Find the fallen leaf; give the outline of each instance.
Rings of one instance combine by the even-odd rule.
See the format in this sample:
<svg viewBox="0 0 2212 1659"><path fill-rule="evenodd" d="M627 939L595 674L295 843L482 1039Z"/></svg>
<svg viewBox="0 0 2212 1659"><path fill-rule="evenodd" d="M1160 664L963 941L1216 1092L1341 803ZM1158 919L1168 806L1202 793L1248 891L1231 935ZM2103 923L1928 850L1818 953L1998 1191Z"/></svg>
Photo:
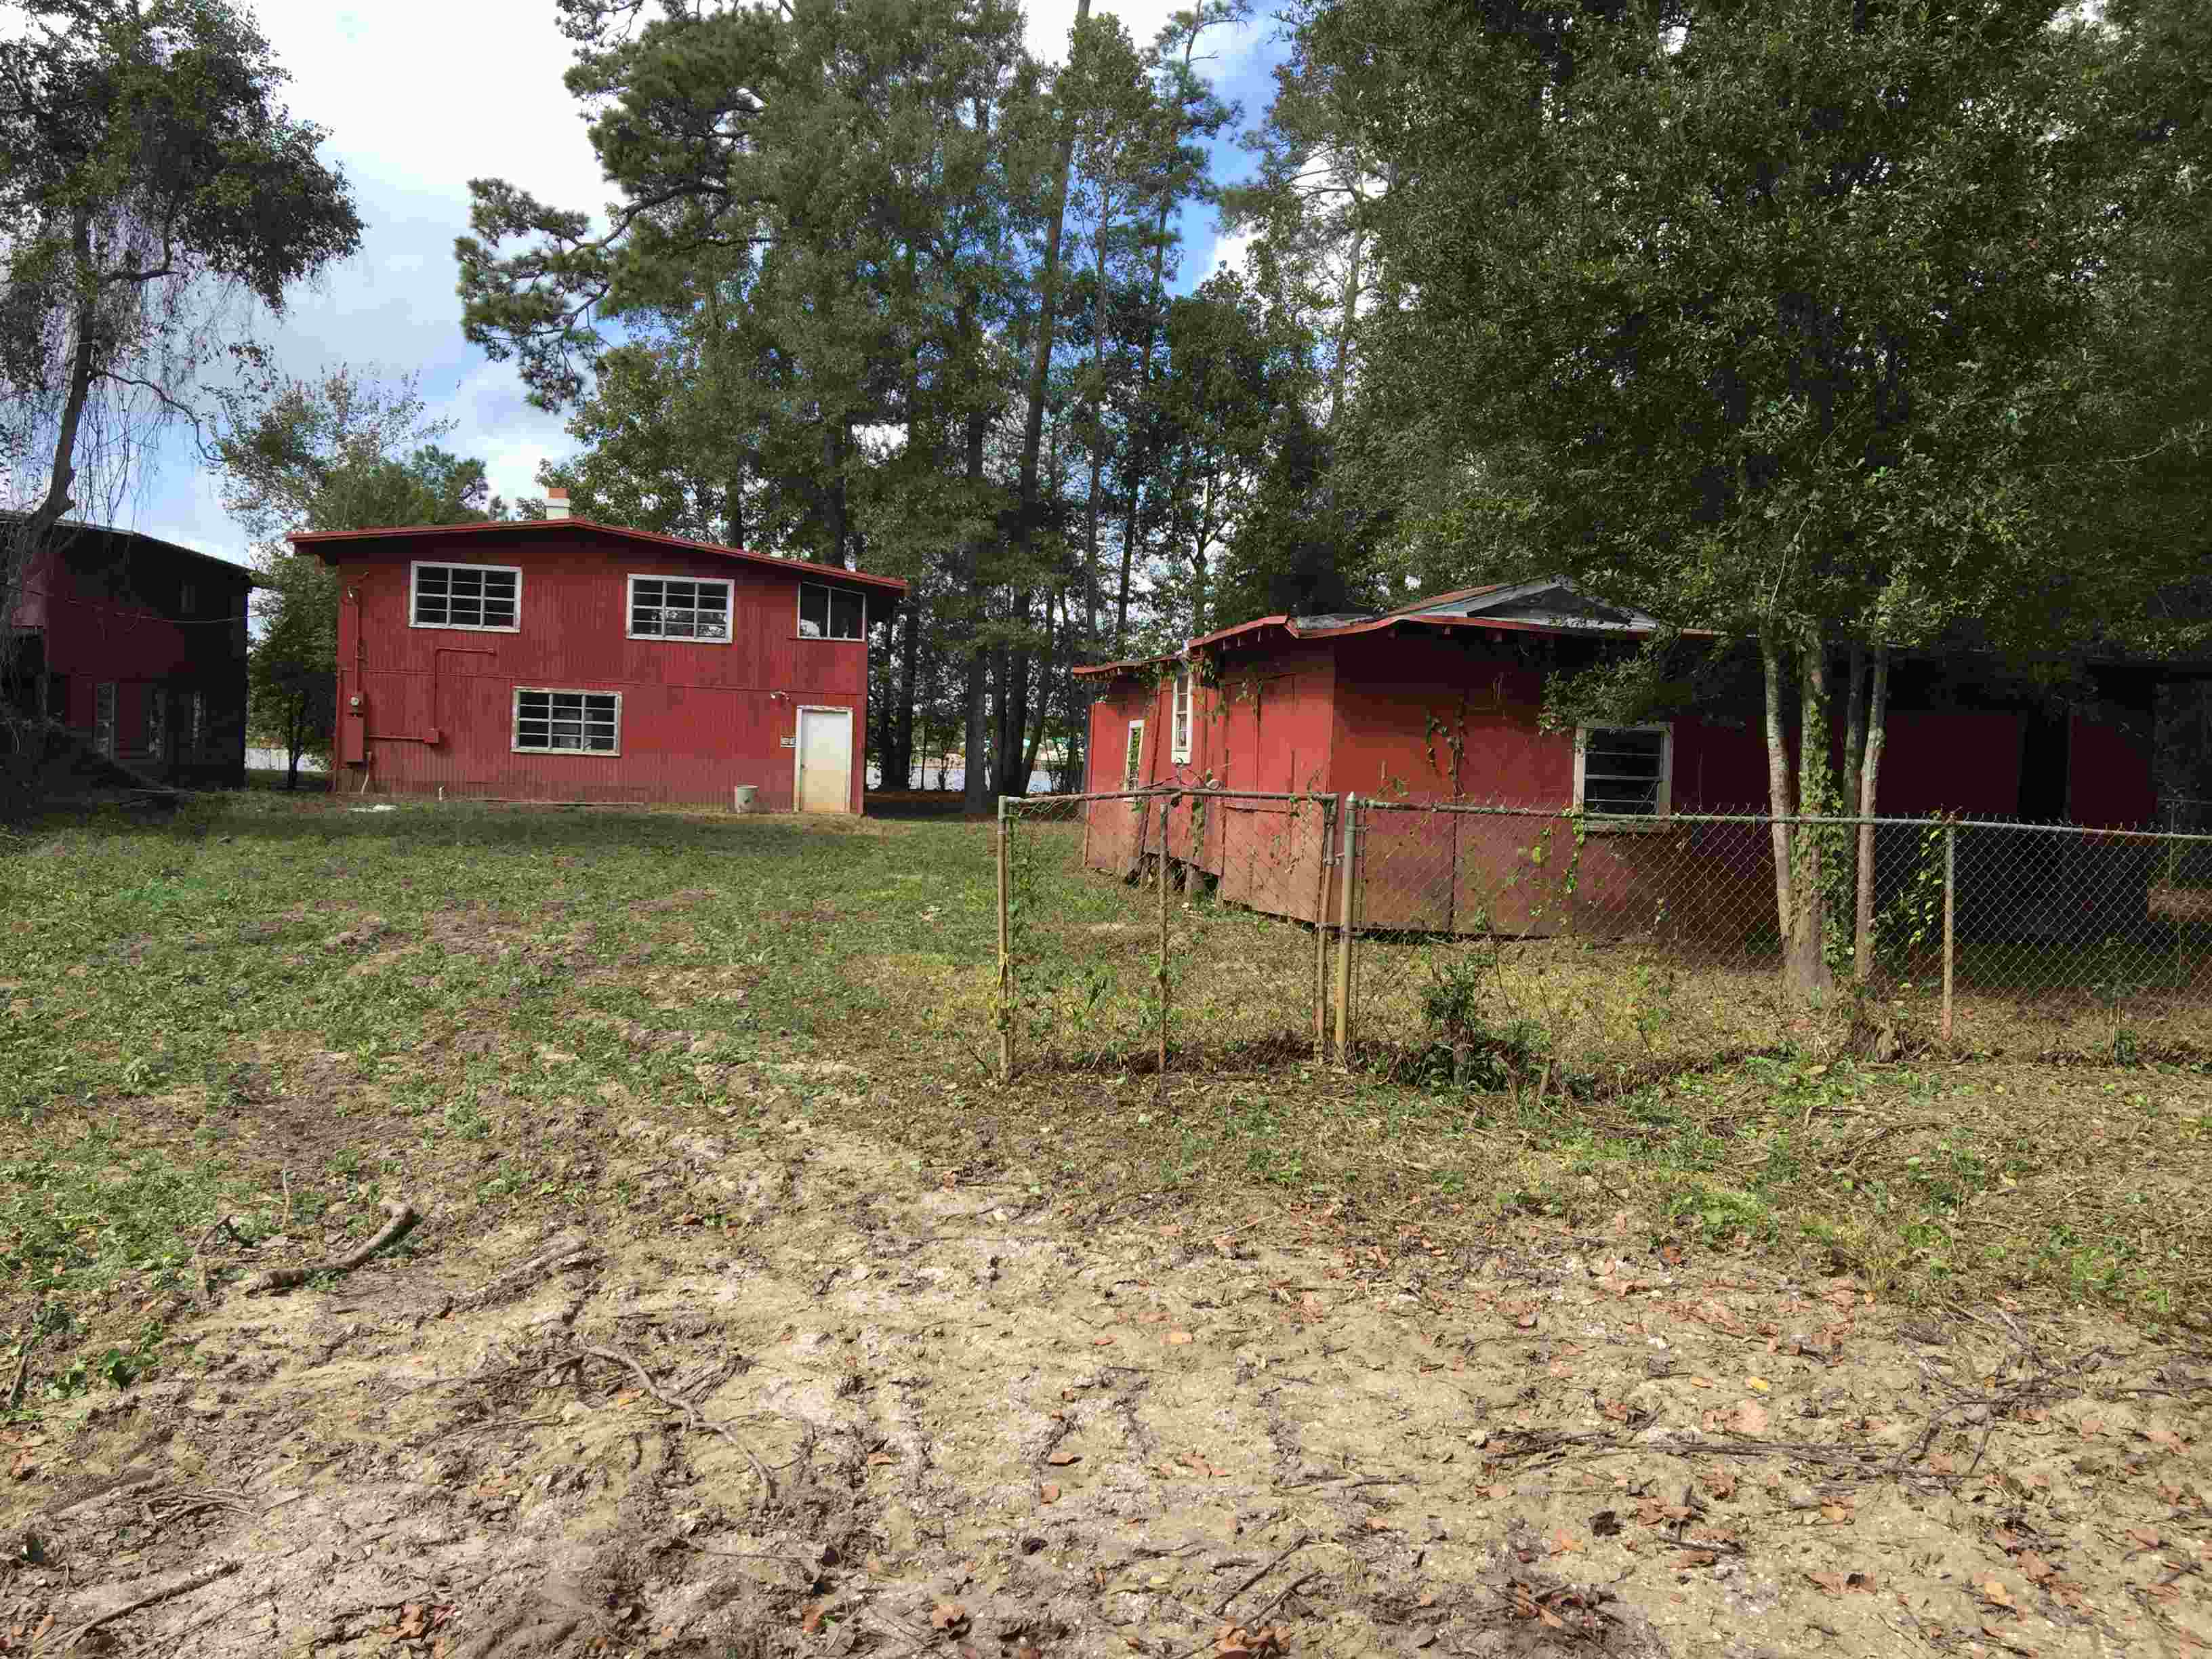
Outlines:
<svg viewBox="0 0 2212 1659"><path fill-rule="evenodd" d="M1735 1474L1723 1468L1716 1468L1708 1471L1703 1477L1700 1484L1708 1493L1717 1499L1725 1500L1734 1494L1738 1480Z"/></svg>
<svg viewBox="0 0 2212 1659"><path fill-rule="evenodd" d="M1048 1504L1057 1502L1061 1495L1061 1487L1054 1484L1046 1484L1041 1488L1040 1498L1042 1502Z"/></svg>
<svg viewBox="0 0 2212 1659"><path fill-rule="evenodd" d="M1188 1345L1194 1341L1194 1334L1188 1331L1179 1331L1168 1332L1165 1340L1170 1346Z"/></svg>
<svg viewBox="0 0 2212 1659"><path fill-rule="evenodd" d="M1847 1504L1841 1503L1830 1503L1822 1505L1823 1518L1838 1523L1852 1519L1852 1511Z"/></svg>
<svg viewBox="0 0 2212 1659"><path fill-rule="evenodd" d="M2100 1417L2091 1416L2083 1419L2078 1426L2078 1431L2081 1438L2094 1437L2102 1433L2105 1421Z"/></svg>
<svg viewBox="0 0 2212 1659"><path fill-rule="evenodd" d="M1607 1510L1599 1512L1589 1518L1593 1535L1599 1537L1613 1537L1623 1530L1617 1511Z"/></svg>
<svg viewBox="0 0 2212 1659"><path fill-rule="evenodd" d="M1364 1523L1368 1530L1376 1532L1389 1529L1389 1522L1382 1516L1369 1516Z"/></svg>
<svg viewBox="0 0 2212 1659"><path fill-rule="evenodd" d="M1682 1553L1677 1559L1679 1565L1687 1567L1698 1567L1714 1565L1718 1559L1717 1553L1710 1550L1696 1549Z"/></svg>
<svg viewBox="0 0 2212 1659"><path fill-rule="evenodd" d="M2057 1569L2033 1551L2022 1551L2018 1560L2019 1568L2031 1583L2040 1583L2055 1575Z"/></svg>
<svg viewBox="0 0 2212 1659"><path fill-rule="evenodd" d="M870 1455L868 1462L872 1467L879 1467L896 1464L900 1459L894 1454L884 1452L878 1452Z"/></svg>
<svg viewBox="0 0 2212 1659"><path fill-rule="evenodd" d="M1049 1454L1046 1461L1050 1465L1055 1467L1065 1467L1078 1462L1079 1454L1063 1449Z"/></svg>
<svg viewBox="0 0 2212 1659"><path fill-rule="evenodd" d="M2136 1540L2137 1543L2146 1549L2157 1549L2161 1541L2160 1536L2156 1531L2136 1526L2130 1526L2126 1529L2130 1536Z"/></svg>
<svg viewBox="0 0 2212 1659"><path fill-rule="evenodd" d="M1746 1377L1746 1386L1755 1392L1764 1393L1771 1390L1771 1383L1766 1379L1755 1376Z"/></svg>
<svg viewBox="0 0 2212 1659"><path fill-rule="evenodd" d="M1997 1606L2011 1609L2015 1605L2007 1588L1999 1581L1990 1578L1979 1583L1977 1588L1984 1599Z"/></svg>
<svg viewBox="0 0 2212 1659"><path fill-rule="evenodd" d="M801 1630L807 1634L818 1633L830 1603L826 1601L808 1604L804 1610L800 1622Z"/></svg>
<svg viewBox="0 0 2212 1659"><path fill-rule="evenodd" d="M1701 1389L1711 1389L1716 1385L1711 1378L1694 1375L1686 1378L1691 1386Z"/></svg>
<svg viewBox="0 0 2212 1659"><path fill-rule="evenodd" d="M2151 1428L2146 1432L2145 1438L2152 1443L2177 1450L2184 1449L2187 1443L2181 1436L2172 1430L2161 1426Z"/></svg>
<svg viewBox="0 0 2212 1659"><path fill-rule="evenodd" d="M1424 1609L1431 1607L1436 1604L1437 1598L1436 1592L1431 1589L1424 1591L1417 1600L1417 1607Z"/></svg>
<svg viewBox="0 0 2212 1659"><path fill-rule="evenodd" d="M1105 1334L1094 1338L1092 1346L1101 1347L1113 1345L1116 1339L1112 1334Z"/></svg>
<svg viewBox="0 0 2212 1659"><path fill-rule="evenodd" d="M968 1616L963 1604L948 1601L939 1604L931 1613L930 1620L933 1628L940 1632L951 1632L956 1630L965 1623Z"/></svg>
<svg viewBox="0 0 2212 1659"><path fill-rule="evenodd" d="M1730 1415L1730 1426L1743 1435L1755 1435L1764 1433L1769 1426L1769 1414L1767 1409L1757 1401L1745 1401L1738 1406Z"/></svg>
<svg viewBox="0 0 2212 1659"><path fill-rule="evenodd" d="M1550 1553L1555 1555L1585 1550L1585 1545L1562 1527L1549 1539Z"/></svg>

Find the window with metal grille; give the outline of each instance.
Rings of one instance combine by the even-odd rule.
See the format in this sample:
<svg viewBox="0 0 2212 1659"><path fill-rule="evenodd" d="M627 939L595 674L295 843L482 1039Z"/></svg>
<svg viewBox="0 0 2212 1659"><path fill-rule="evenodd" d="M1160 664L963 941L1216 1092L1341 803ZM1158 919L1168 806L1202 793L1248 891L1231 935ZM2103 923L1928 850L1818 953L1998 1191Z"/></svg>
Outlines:
<svg viewBox="0 0 2212 1659"><path fill-rule="evenodd" d="M518 631L521 572L519 568L416 562L411 568L411 622L416 627L495 631Z"/></svg>
<svg viewBox="0 0 2212 1659"><path fill-rule="evenodd" d="M514 723L513 749L517 752L578 752L619 754L621 694L558 690L518 688L514 694Z"/></svg>
<svg viewBox="0 0 2212 1659"><path fill-rule="evenodd" d="M732 583L724 580L636 575L629 580L629 638L683 640L727 644L731 637Z"/></svg>
<svg viewBox="0 0 2212 1659"><path fill-rule="evenodd" d="M801 582L799 591L799 632L801 637L836 640L860 640L865 635L865 599L860 593L819 584Z"/></svg>
<svg viewBox="0 0 2212 1659"><path fill-rule="evenodd" d="M1670 810L1671 728L1665 726L1579 727L1577 740L1576 805L1592 816L1636 817L1665 817Z"/></svg>
<svg viewBox="0 0 2212 1659"><path fill-rule="evenodd" d="M153 685L147 688L145 750L157 763L167 760L167 720L169 696L166 687Z"/></svg>
<svg viewBox="0 0 2212 1659"><path fill-rule="evenodd" d="M99 754L113 759L117 751L117 717L118 688L114 683L97 683L94 690L94 744Z"/></svg>
<svg viewBox="0 0 2212 1659"><path fill-rule="evenodd" d="M188 755L199 756L207 745L209 735L206 698L204 692L195 690L188 694L184 749Z"/></svg>
<svg viewBox="0 0 2212 1659"><path fill-rule="evenodd" d="M1130 724L1126 742L1124 789L1133 790L1141 787L1141 763L1142 744L1146 722L1135 720Z"/></svg>
<svg viewBox="0 0 2212 1659"><path fill-rule="evenodd" d="M1172 702L1172 759L1178 763L1188 763L1192 751L1192 677L1187 671L1177 675L1174 680Z"/></svg>

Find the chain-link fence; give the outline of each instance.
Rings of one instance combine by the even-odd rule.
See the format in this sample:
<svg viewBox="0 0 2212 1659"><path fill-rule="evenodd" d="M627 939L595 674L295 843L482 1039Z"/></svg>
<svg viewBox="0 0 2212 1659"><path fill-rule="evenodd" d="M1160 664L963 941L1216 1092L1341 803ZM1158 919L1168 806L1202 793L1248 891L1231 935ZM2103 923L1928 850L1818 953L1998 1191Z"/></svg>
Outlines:
<svg viewBox="0 0 2212 1659"><path fill-rule="evenodd" d="M2212 836L1974 821L1702 815L1601 817L1569 809L1403 802L1366 798L1158 790L1007 801L1001 803L1000 1063L1168 1071L1297 1054L1505 1086L1614 1081L1816 1037L1884 1059L1936 1046L2025 1054L2212 1054Z"/></svg>
<svg viewBox="0 0 2212 1659"><path fill-rule="evenodd" d="M1320 993L1328 936L1322 927L1330 867L1324 859L1339 803L1332 797L1186 790L1001 799L1000 1060L1008 1073L1017 1063L1124 1071L1320 1056Z"/></svg>

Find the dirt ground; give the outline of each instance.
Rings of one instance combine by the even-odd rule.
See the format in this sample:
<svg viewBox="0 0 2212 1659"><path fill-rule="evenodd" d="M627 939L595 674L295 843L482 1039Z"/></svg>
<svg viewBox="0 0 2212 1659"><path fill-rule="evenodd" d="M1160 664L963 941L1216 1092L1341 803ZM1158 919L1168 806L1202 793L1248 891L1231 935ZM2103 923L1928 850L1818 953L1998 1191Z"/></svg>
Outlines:
<svg viewBox="0 0 2212 1659"><path fill-rule="evenodd" d="M837 1066L732 1067L721 1109L615 1101L588 1127L548 1123L635 1204L537 1230L483 1232L431 1211L403 1250L289 1293L247 1295L240 1271L316 1259L321 1232L207 1249L229 1279L201 1312L175 1311L196 1360L136 1389L82 1396L0 1437L0 1652L292 1656L592 1654L1077 1656L2042 1654L2185 1654L2212 1644L2212 1361L2102 1316L1892 1310L1845 1279L1790 1282L1755 1261L1662 1242L1626 1218L1590 1237L1528 1222L1423 1228L1287 1205L1244 1217L1071 1205L983 1120L975 1161L940 1170L814 1118ZM740 1147L721 1131L766 1102L772 1132Z"/></svg>

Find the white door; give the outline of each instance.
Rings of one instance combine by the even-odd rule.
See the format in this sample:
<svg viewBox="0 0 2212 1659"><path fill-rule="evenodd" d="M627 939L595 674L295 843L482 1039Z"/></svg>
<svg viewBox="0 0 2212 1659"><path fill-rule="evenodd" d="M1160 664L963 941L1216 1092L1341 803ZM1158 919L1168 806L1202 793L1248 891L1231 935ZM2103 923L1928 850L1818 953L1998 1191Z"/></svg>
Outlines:
<svg viewBox="0 0 2212 1659"><path fill-rule="evenodd" d="M844 813L849 811L852 754L852 710L841 708L802 708L799 710L797 804L799 812Z"/></svg>

